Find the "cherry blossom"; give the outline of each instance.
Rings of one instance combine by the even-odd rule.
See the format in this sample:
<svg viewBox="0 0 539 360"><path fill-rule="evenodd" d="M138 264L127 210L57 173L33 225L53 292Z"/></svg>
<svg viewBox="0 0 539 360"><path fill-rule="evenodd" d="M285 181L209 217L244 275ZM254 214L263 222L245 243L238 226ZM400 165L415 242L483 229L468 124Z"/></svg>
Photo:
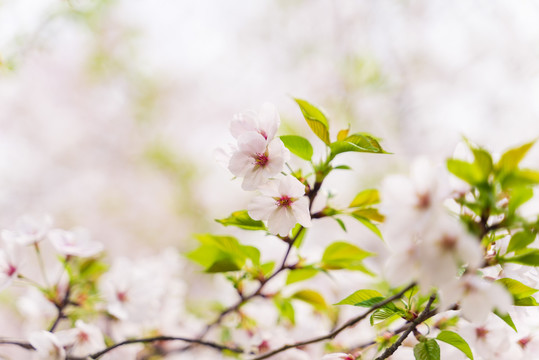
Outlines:
<svg viewBox="0 0 539 360"><path fill-rule="evenodd" d="M90 354L105 348L105 344L103 336L99 328L94 325L88 324L81 320L77 320L75 323L75 328L59 331L56 334L60 342L67 350L68 356L79 357L85 357Z"/></svg>
<svg viewBox="0 0 539 360"><path fill-rule="evenodd" d="M465 274L462 278L447 283L441 286L440 290L441 294L441 308L448 308L455 303L459 303L463 317L470 321L479 323L486 320L490 312L496 309L503 313L507 312L513 303L510 295L501 285L484 279L479 276L471 274Z"/></svg>
<svg viewBox="0 0 539 360"><path fill-rule="evenodd" d="M270 233L284 236L288 235L289 231L298 223L305 227L311 226L311 219L309 209L309 201L305 194L305 185L291 175L269 181L265 187L260 188L261 195L254 198L248 206L248 213L253 219L260 220L267 220L268 224L268 229Z"/></svg>
<svg viewBox="0 0 539 360"><path fill-rule="evenodd" d="M63 255L67 255L83 257L90 257L97 254L103 250L103 244L95 241L92 241L88 232L88 231L79 228L69 231L58 229L51 230L48 236L49 239L57 251Z"/></svg>
<svg viewBox="0 0 539 360"><path fill-rule="evenodd" d="M255 190L260 186L264 184L268 179L277 175L281 172L285 163L289 158L289 153L280 139L274 139L268 144L265 138L259 134L254 132L249 132L242 135L238 140L238 149L231 155L228 168L235 176L243 177L242 188L245 190Z"/></svg>
<svg viewBox="0 0 539 360"><path fill-rule="evenodd" d="M14 241L21 245L28 245L37 243L43 240L50 229L52 224L52 218L46 215L45 216L39 217L23 216L16 221L14 230L2 230L1 236L5 240Z"/></svg>
<svg viewBox="0 0 539 360"><path fill-rule="evenodd" d="M43 331L39 331L33 332L28 336L29 343L35 348L38 359L53 360L64 360L66 356L65 351L57 336L51 332L42 330Z"/></svg>
<svg viewBox="0 0 539 360"><path fill-rule="evenodd" d="M13 280L17 277L21 266L21 257L19 251L18 245L11 241L4 241L4 248L0 250L0 290L2 290L9 286Z"/></svg>
<svg viewBox="0 0 539 360"><path fill-rule="evenodd" d="M274 105L270 103L264 103L258 113L250 110L235 115L234 119L230 125L230 130L233 136L238 139L247 132L254 132L260 134L269 143L274 137L280 124L280 117Z"/></svg>

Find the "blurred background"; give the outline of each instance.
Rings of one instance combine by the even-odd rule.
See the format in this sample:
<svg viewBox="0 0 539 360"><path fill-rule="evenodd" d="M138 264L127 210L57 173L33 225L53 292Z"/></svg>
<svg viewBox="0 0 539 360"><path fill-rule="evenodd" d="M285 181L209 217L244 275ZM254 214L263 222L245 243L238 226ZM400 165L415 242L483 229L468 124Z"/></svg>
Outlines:
<svg viewBox="0 0 539 360"><path fill-rule="evenodd" d="M59 227L83 226L90 229L95 239L104 242L110 255L126 254L141 255L171 245L184 250L192 248L192 232L225 231L213 221L245 207L252 194L243 192L230 173L215 162L213 150L232 142L227 126L235 113L248 109L258 109L265 100L277 104L283 123L280 132L308 135L321 151L321 143L312 136L291 96L304 98L322 107L330 118L332 136L349 125L353 132L368 132L383 139L383 146L394 155L342 155L339 161L351 163L354 171L328 178L327 190L339 187L334 201L346 204L359 189L377 186L384 174L405 171L412 159L423 154L440 163L452 154L463 136L496 153L539 136L539 1L364 0L360 1L299 0L251 1L94 0L0 0L0 227L7 228L23 213L51 213ZM537 167L539 152L534 148L526 162Z"/></svg>

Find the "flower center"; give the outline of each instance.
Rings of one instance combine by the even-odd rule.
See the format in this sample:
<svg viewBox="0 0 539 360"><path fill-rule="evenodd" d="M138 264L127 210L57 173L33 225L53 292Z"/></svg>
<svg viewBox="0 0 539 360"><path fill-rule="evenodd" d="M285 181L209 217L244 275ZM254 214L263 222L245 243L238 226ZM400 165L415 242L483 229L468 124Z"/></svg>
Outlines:
<svg viewBox="0 0 539 360"><path fill-rule="evenodd" d="M10 264L9 264L7 269L6 274L8 277L11 277L16 273L17 269L14 265Z"/></svg>
<svg viewBox="0 0 539 360"><path fill-rule="evenodd" d="M480 327L475 329L476 335L476 336L478 339L482 339L485 338L489 331L485 328L484 327Z"/></svg>
<svg viewBox="0 0 539 360"><path fill-rule="evenodd" d="M265 139L266 141L268 137L266 132L263 130L259 130L259 132Z"/></svg>
<svg viewBox="0 0 539 360"><path fill-rule="evenodd" d="M425 210L429 208L431 204L431 198L429 193L427 192L422 194L417 194L417 200L418 200L416 205L418 209Z"/></svg>
<svg viewBox="0 0 539 360"><path fill-rule="evenodd" d="M255 163L257 166L264 167L267 163L269 160L268 155L265 153L258 153L254 155Z"/></svg>
<svg viewBox="0 0 539 360"><path fill-rule="evenodd" d="M293 202L294 200L286 195L284 195L278 199L277 200L277 206L289 208Z"/></svg>
<svg viewBox="0 0 539 360"><path fill-rule="evenodd" d="M121 291L117 293L117 298L121 303L122 301L122 303L127 301L128 297L127 298L127 293L125 291Z"/></svg>
<svg viewBox="0 0 539 360"><path fill-rule="evenodd" d="M440 245L443 250L450 252L454 251L456 249L457 243L458 241L456 237L445 234L440 241Z"/></svg>
<svg viewBox="0 0 539 360"><path fill-rule="evenodd" d="M531 341L531 337L529 336L521 339L517 342L523 349L526 348L527 344Z"/></svg>
<svg viewBox="0 0 539 360"><path fill-rule="evenodd" d="M87 343L89 340L89 336L86 332L82 331L80 331L77 335L77 339L79 343Z"/></svg>

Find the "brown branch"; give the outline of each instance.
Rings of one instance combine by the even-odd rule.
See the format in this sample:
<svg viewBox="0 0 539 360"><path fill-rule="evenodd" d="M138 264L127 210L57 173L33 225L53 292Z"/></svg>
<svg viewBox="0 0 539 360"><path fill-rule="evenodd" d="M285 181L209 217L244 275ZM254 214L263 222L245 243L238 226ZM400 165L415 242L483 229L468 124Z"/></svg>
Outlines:
<svg viewBox="0 0 539 360"><path fill-rule="evenodd" d="M382 360L386 359L394 353L401 345L411 332L412 332L423 322L427 319L433 316L436 312L435 310L431 311L430 308L432 304L436 297L436 295L432 294L425 308L421 314L415 319L409 323L404 326L408 326L406 329L396 342L389 347L381 355L374 360Z"/></svg>
<svg viewBox="0 0 539 360"><path fill-rule="evenodd" d="M21 341L10 339L0 339L0 345L13 345L21 347L28 350L35 350L33 346L29 343L25 341Z"/></svg>
<svg viewBox="0 0 539 360"><path fill-rule="evenodd" d="M272 351L252 359L250 360L262 360L287 350L319 342L321 341L333 339L344 330L355 325L362 320L366 318L369 314L395 300L400 298L409 290L415 286L415 283L412 283L398 293L374 305L361 315L351 319L336 329L325 335L292 344L285 345Z"/></svg>
<svg viewBox="0 0 539 360"><path fill-rule="evenodd" d="M69 298L71 290L71 285L69 284L66 290L66 292L64 296L60 302L58 303L55 302L54 305L56 306L58 314L53 323L49 329L49 332L54 332L54 331L58 325L61 319L65 318L64 310L70 303Z"/></svg>

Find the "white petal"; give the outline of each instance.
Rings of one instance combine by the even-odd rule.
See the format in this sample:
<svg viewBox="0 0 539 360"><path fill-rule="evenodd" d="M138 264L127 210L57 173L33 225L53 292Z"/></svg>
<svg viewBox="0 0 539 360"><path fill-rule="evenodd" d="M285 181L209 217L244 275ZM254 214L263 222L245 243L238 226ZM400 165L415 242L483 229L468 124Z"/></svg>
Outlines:
<svg viewBox="0 0 539 360"><path fill-rule="evenodd" d="M309 227L312 225L311 218L309 210L309 201L307 197L303 196L291 205L292 211L298 223L305 227Z"/></svg>
<svg viewBox="0 0 539 360"><path fill-rule="evenodd" d="M276 202L273 198L265 196L257 196L249 203L247 207L248 213L250 217L256 220L267 220L272 212L274 212L277 208Z"/></svg>
<svg viewBox="0 0 539 360"><path fill-rule="evenodd" d="M301 196L305 195L305 185L298 180L298 179L291 175L288 175L281 179L279 186L279 193L282 195L286 195L290 197L297 198L301 197Z"/></svg>
<svg viewBox="0 0 539 360"><path fill-rule="evenodd" d="M230 124L230 130L232 135L237 138L246 132L253 131L257 131L257 114L253 111L246 111L235 115L234 118Z"/></svg>
<svg viewBox="0 0 539 360"><path fill-rule="evenodd" d="M259 119L260 129L266 133L268 141L274 138L275 135L280 124L280 118L278 112L276 108L273 104L269 103L264 103L261 108L258 118Z"/></svg>
<svg viewBox="0 0 539 360"><path fill-rule="evenodd" d="M257 167L253 167L247 171L244 176L244 179L242 183L242 189L249 191L255 190L261 186L268 182L268 177L266 173L263 168Z"/></svg>
<svg viewBox="0 0 539 360"><path fill-rule="evenodd" d="M254 132L247 132L243 134L238 138L238 147L239 151L242 151L248 154L258 154L265 153L267 144L267 142L263 136L258 133Z"/></svg>
<svg viewBox="0 0 539 360"><path fill-rule="evenodd" d="M228 166L229 171L234 175L240 177L244 176L249 170L254 167L254 161L252 157L248 156L244 153L238 151L233 154L230 159Z"/></svg>
<svg viewBox="0 0 539 360"><path fill-rule="evenodd" d="M268 229L270 233L274 234L278 234L282 236L287 236L290 231L296 224L296 220L291 210L283 207L282 207L271 213L268 219Z"/></svg>

